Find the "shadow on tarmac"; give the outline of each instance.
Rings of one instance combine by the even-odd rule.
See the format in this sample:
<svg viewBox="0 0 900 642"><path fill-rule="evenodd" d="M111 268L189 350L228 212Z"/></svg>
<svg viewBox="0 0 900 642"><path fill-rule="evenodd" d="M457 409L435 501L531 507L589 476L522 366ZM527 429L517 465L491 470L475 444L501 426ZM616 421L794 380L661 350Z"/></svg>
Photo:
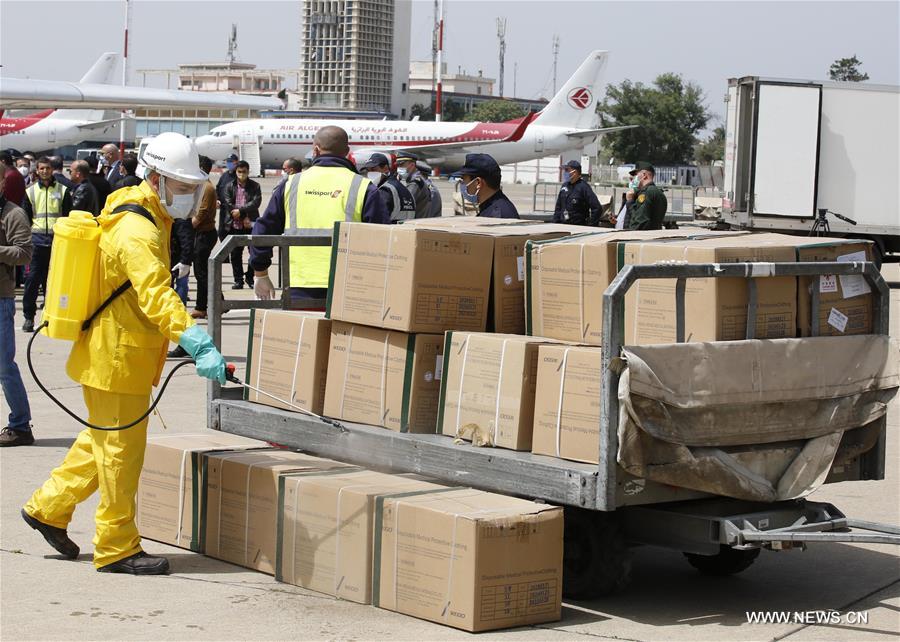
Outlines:
<svg viewBox="0 0 900 642"><path fill-rule="evenodd" d="M648 547L634 550L632 582L621 594L588 602L567 602L576 608L567 610L564 620L567 625L589 624L599 617L609 616L656 626L703 625L746 626L749 612L796 612L836 610L842 613L861 609L858 602L880 590L884 590L881 606L900 596L900 569L895 555L847 544L821 544L804 551L764 552L751 568L738 575L723 577L704 576L692 568L680 553ZM852 628L859 633L880 633L878 629L866 629L863 622Z"/></svg>

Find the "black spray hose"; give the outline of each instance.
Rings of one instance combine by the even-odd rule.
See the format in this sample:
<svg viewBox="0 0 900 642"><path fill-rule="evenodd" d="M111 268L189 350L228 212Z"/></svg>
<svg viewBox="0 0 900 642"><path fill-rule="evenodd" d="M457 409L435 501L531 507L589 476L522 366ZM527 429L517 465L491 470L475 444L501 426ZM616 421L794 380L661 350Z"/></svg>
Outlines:
<svg viewBox="0 0 900 642"><path fill-rule="evenodd" d="M49 324L45 320L34 332L27 345L26 355L28 367L32 376L39 387L52 401L71 417L81 424L89 428L104 431L118 431L127 429L140 423L152 413L158 404L175 372L186 365L194 365L193 360L185 360L180 362L169 372L153 402L146 412L133 421L123 426L105 427L94 425L82 419L76 415L53 395L41 382L33 366L31 355L33 342L41 330Z"/></svg>

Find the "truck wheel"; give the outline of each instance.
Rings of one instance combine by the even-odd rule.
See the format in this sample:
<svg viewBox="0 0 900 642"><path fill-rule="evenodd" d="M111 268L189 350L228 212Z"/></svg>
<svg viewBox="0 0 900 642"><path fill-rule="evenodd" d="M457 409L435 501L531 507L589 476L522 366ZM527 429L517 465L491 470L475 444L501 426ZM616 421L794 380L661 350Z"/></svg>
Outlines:
<svg viewBox="0 0 900 642"><path fill-rule="evenodd" d="M563 596L573 599L589 599L604 596L620 591L627 585L631 570L630 555L625 543L621 522L617 514L566 507L565 512L563 585Z"/></svg>
<svg viewBox="0 0 900 642"><path fill-rule="evenodd" d="M722 545L718 554L709 556L688 553L684 553L689 563L703 574L713 576L726 576L739 573L750 567L759 555L761 549L740 550Z"/></svg>

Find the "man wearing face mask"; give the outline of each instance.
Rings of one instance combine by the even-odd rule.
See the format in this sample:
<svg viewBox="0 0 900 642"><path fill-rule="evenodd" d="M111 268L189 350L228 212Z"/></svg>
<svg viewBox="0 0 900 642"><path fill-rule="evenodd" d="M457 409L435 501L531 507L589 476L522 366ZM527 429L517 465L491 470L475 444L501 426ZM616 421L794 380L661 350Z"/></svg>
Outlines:
<svg viewBox="0 0 900 642"><path fill-rule="evenodd" d="M362 168L366 172L366 176L378 189L378 194L382 199L393 223L415 218L416 208L414 198L408 189L390 172L390 162L384 154L374 152Z"/></svg>
<svg viewBox="0 0 900 642"><path fill-rule="evenodd" d="M99 247L98 301L109 301L74 344L65 369L70 378L81 384L90 422L102 426L123 426L148 410L152 385L157 385L165 362L168 340L177 342L195 360L197 374L224 384L226 363L206 332L197 326L170 285L169 242L173 219L187 219L195 208L206 176L198 167L198 154L192 140L175 133L162 133L143 149L140 160L146 168L146 179L138 186L117 190L97 219L102 231ZM66 530L76 507L99 488L101 498L95 515L94 566L101 572L153 575L168 573L168 560L143 552L135 522L135 498L146 446L147 419L135 426L117 431L82 430L62 463L22 509L22 518L65 558L75 559L80 549L69 537ZM109 299L124 283L131 283L119 296Z"/></svg>
<svg viewBox="0 0 900 642"><path fill-rule="evenodd" d="M477 216L497 218L519 218L517 209L500 188L501 178L501 171L499 166L490 155L478 153L466 154L465 165L459 172L462 176L459 187L462 198L469 203L477 203L479 212Z"/></svg>
<svg viewBox="0 0 900 642"><path fill-rule="evenodd" d="M599 227L600 211L601 207L599 201L588 183L583 179L581 163L576 160L571 160L563 166L563 184L557 199L553 219L554 223Z"/></svg>
<svg viewBox="0 0 900 642"><path fill-rule="evenodd" d="M630 173L632 180L626 193L626 221L623 229L638 230L657 230L662 229L668 205L664 192L654 184L655 168L649 163L641 161L636 163L635 167Z"/></svg>
<svg viewBox="0 0 900 642"><path fill-rule="evenodd" d="M291 176L288 181L276 186L264 213L254 223L252 233L258 235L302 234L304 230L314 230L330 237L336 221L357 221L385 224L390 223L390 216L377 192L377 188L369 179L358 174L353 164L347 158L349 147L347 132L338 126L325 126L315 134L312 153L312 166L301 173ZM291 301L324 299L326 295L332 247L297 247L290 250L290 267ZM272 248L250 246L250 263L256 275L254 290L258 300L268 300L274 298L274 287L268 275L268 268L271 264Z"/></svg>
<svg viewBox="0 0 900 642"><path fill-rule="evenodd" d="M431 193L422 174L417 167L418 158L413 152L399 152L396 159L397 167L396 175L400 182L404 184L414 199L416 211L415 218L428 218L431 210Z"/></svg>
<svg viewBox="0 0 900 642"><path fill-rule="evenodd" d="M229 222L232 220L230 214L225 205L224 191L230 185L237 180L236 173L236 167L240 157L233 153L226 160L226 171L221 174L216 186L216 192L217 198L220 204L219 221L218 237L221 242L229 234Z"/></svg>
<svg viewBox="0 0 900 642"><path fill-rule="evenodd" d="M16 169L22 177L27 187L36 182L36 175L32 169L32 162L25 156L16 159Z"/></svg>

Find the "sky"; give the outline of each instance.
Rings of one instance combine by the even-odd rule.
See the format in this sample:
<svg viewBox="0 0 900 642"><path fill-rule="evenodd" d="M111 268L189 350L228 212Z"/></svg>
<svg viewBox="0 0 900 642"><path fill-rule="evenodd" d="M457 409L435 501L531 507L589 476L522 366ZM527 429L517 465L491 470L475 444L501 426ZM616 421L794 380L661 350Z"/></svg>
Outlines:
<svg viewBox="0 0 900 642"><path fill-rule="evenodd" d="M879 2L730 2L646 1L484 0L445 0L445 60L451 73L459 68L496 78L499 70L496 18L507 18L505 94L530 98L552 94L552 41L555 33L560 37L557 87L561 86L592 49L610 50L606 82L616 84L625 79L649 84L660 73L675 72L702 87L710 111L721 116L728 77L752 75L786 78L824 79L833 60L857 54L872 83L900 84L900 1ZM295 68L299 62L300 3L296 1L233 0L133 0L130 49L131 69L175 67L179 63L224 60L231 23L238 23L238 59L265 68ZM121 51L125 4L122 0L90 1L0 0L0 76L78 80L103 51ZM411 59L430 60L433 0L414 0L412 18ZM132 73L132 82L139 85L141 77ZM40 24L39 37L29 25Z"/></svg>

